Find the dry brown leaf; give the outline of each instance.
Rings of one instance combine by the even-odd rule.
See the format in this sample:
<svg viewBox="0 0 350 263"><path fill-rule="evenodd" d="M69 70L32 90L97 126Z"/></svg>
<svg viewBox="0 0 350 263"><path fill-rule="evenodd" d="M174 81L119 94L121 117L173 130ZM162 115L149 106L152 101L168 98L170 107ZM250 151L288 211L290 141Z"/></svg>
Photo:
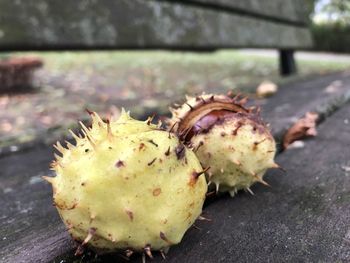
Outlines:
<svg viewBox="0 0 350 263"><path fill-rule="evenodd" d="M44 116L39 117L40 122L45 125L48 126L50 126L52 124L52 120L53 121L51 116L46 115Z"/></svg>
<svg viewBox="0 0 350 263"><path fill-rule="evenodd" d="M326 93L330 94L338 92L341 88L343 84L343 82L339 80L335 80L337 81L334 81L329 85L325 88L323 92Z"/></svg>
<svg viewBox="0 0 350 263"><path fill-rule="evenodd" d="M298 120L294 125L289 128L285 135L283 139L283 148L285 149L292 143L297 140L299 140L308 137L313 137L317 135L316 126L316 122L319 116L317 113L311 112L307 112L304 117Z"/></svg>
<svg viewBox="0 0 350 263"><path fill-rule="evenodd" d="M257 87L256 91L256 95L261 98L270 96L274 94L278 91L278 86L274 83L270 81L264 81Z"/></svg>
<svg viewBox="0 0 350 263"><path fill-rule="evenodd" d="M10 122L5 120L6 121L0 122L0 131L3 131L7 133L8 132L12 131L13 127L13 126Z"/></svg>

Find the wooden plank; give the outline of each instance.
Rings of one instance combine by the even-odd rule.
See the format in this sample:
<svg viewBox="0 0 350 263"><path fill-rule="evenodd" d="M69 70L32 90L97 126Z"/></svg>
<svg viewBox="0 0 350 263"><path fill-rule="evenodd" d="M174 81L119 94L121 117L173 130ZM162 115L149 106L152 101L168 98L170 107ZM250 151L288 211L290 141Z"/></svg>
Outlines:
<svg viewBox="0 0 350 263"><path fill-rule="evenodd" d="M274 187L270 189L254 186L255 198L241 192L235 199L225 198L209 201L205 210L206 215L214 219L211 223L203 222L198 224L203 230L192 229L187 233L182 243L171 250L168 260L172 262L197 262L200 257L202 262L213 262L214 255L218 262L228 260L246 261L256 254L258 259L265 257L280 256L282 252L291 257L295 250L284 251L282 240L289 247L296 249L305 244L304 254L295 254L299 259L309 252L314 256L315 250L315 242L321 239L319 229L313 228L315 232L309 233L307 229L315 218L307 219L310 214L303 214L299 207L302 201L306 202L304 209L320 202L310 189L324 183L323 194L328 195L344 194L335 186L343 185L349 189L344 178L337 175L344 159L348 156L347 149L341 149L339 144L347 143L347 133L334 125L332 136L337 139L330 140L328 145L326 139L330 137L324 132L312 143L318 145L315 153L310 150L306 153L289 151L278 157L278 162L290 172L286 176L270 173L266 179ZM73 247L72 241L66 232L52 203L51 190L49 185L40 180L40 176L50 174L48 164L53 159L52 147L43 146L0 158L0 262L50 262L56 258L56 262L65 259L67 263L72 259ZM335 100L339 103L340 98L344 99L350 89L350 75L336 74L282 87L280 92L271 98L264 101L264 115L266 120L271 122L276 135L295 119L311 109L327 109L329 105L333 105ZM322 91L335 80L342 81L344 86L338 92L330 93ZM329 253L338 253L343 255L342 246L329 247L331 243L322 242L320 247ZM324 224L331 224L328 207L322 204L322 213L319 218L325 218ZM324 169L315 185L316 166ZM342 225L335 233L334 242L339 245L338 235L344 230ZM324 235L326 242L333 242L326 227ZM325 149L332 151L330 161L326 157ZM308 240L299 241L304 231ZM329 174L327 167L333 168L334 174ZM140 261L140 257L133 257L136 262ZM109 258L115 262L117 255ZM293 222L301 222L297 227ZM308 199L303 200L303 193ZM335 207L340 210L345 207Z"/></svg>
<svg viewBox="0 0 350 263"><path fill-rule="evenodd" d="M205 6L211 7L215 7L238 13L242 13L248 15L264 15L266 19L273 18L278 18L279 21L282 22L302 25L307 23L308 19L308 15L306 12L305 5L304 1L300 0L291 0L287 1L283 0L272 0L268 1L254 0L234 0L236 1L228 0L176 0L181 2L201 4Z"/></svg>
<svg viewBox="0 0 350 263"><path fill-rule="evenodd" d="M280 24L209 9L189 6L177 3L140 0L130 1L126 0L114 1L105 0L97 1L48 1L44 0L32 1L20 1L5 0L0 2L0 50L61 49L89 49L104 48L108 49L137 48L198 49L208 49L238 47L293 48L309 47L311 43L311 37L308 28Z"/></svg>

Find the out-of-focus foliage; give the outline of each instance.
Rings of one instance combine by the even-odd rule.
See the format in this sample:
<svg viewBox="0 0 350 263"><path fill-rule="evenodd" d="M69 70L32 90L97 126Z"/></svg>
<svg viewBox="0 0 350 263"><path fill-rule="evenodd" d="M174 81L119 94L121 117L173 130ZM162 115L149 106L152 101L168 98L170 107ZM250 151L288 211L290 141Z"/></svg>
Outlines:
<svg viewBox="0 0 350 263"><path fill-rule="evenodd" d="M331 0L326 4L324 5L321 11L327 13L330 19L330 20L334 21L338 23L342 23L347 25L350 26L350 1L348 0Z"/></svg>
<svg viewBox="0 0 350 263"><path fill-rule="evenodd" d="M312 22L310 26L314 42L314 49L318 51L337 52L350 53L350 0L330 0L326 1L322 0L305 0L305 5L310 15L310 21Z"/></svg>
<svg viewBox="0 0 350 263"><path fill-rule="evenodd" d="M311 19L312 14L313 15L315 8L315 7L317 0L305 0L305 3L304 4L307 11L307 15L308 13Z"/></svg>
<svg viewBox="0 0 350 263"><path fill-rule="evenodd" d="M322 23L335 22L341 23L350 24L350 0L305 0L304 4L308 14L310 15L310 19L315 21L315 17L322 17Z"/></svg>
<svg viewBox="0 0 350 263"><path fill-rule="evenodd" d="M346 24L341 22L334 22L331 23L312 24L311 28L314 41L314 46L315 50L319 51L342 52L346 53L350 53L350 24Z"/></svg>

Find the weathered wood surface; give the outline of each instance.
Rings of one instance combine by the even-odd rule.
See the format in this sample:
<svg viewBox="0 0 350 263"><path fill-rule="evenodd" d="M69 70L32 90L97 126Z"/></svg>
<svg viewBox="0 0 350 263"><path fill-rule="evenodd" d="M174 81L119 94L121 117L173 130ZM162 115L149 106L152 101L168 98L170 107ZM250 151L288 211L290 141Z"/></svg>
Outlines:
<svg viewBox="0 0 350 263"><path fill-rule="evenodd" d="M213 222L201 223L201 230L192 229L180 245L170 250L167 262L342 262L350 262L350 256L350 158L350 143L349 139L350 129L350 105L348 104L320 125L318 137L305 143L305 147L301 149L293 149L285 152L277 157L277 162L288 171L286 175L278 171L272 171L267 174L266 179L272 187L268 188L258 184L252 188L256 196L252 196L247 193L241 193L232 200L228 195L213 202L204 210L207 217L213 218ZM162 262L159 256L155 262Z"/></svg>
<svg viewBox="0 0 350 263"><path fill-rule="evenodd" d="M49 174L48 163L52 156L51 146L50 148L40 148L33 151L25 152L0 159L0 186L1 190L0 195L0 262L45 262L70 249L73 244L69 239L65 230L64 226L58 223L59 218L52 205L52 199L49 198L50 194L46 189L46 185L42 181L41 176ZM44 250L42 244L47 244L46 248ZM47 255L41 256L42 252Z"/></svg>
<svg viewBox="0 0 350 263"><path fill-rule="evenodd" d="M107 0L93 1L50 1L42 0L32 1L16 0L18 1L4 0L0 2L0 50L57 49L86 49L107 48L111 49L128 48L210 49L234 47L297 48L311 47L311 37L309 31L306 27L298 27L281 23L277 23L221 11L181 4L169 1L141 0L131 1L127 0L111 1Z"/></svg>
<svg viewBox="0 0 350 263"><path fill-rule="evenodd" d="M350 218L349 207L350 174L344 170L346 166L350 166L349 157L350 107L346 106L328 119L319 128L320 133L317 138L306 143L305 148L287 151L277 158L277 162L289 171L287 175L271 171L266 178L273 188L266 188L259 185L253 187L255 197L243 192L233 199L225 196L209 201L205 209L205 215L214 221L198 223L202 230L193 228L187 233L182 243L170 250L168 257L169 262L220 262L235 261L239 262L294 261L312 262L317 261L329 262L350 260L350 233L347 224ZM0 262L51 262L56 258L55 262L72 262L73 244L65 230L52 203L50 186L41 180L39 176L51 174L47 167L52 158L52 147L39 147L0 158ZM293 119L312 109L321 109L333 104L336 97L344 99L350 88L349 77L337 74L300 83L291 84L281 89L280 93L265 101L264 112L266 120L271 122L277 133ZM344 87L334 93L323 93L324 88L336 80L343 81ZM115 260L121 260L117 255L103 259ZM133 257L132 260L139 263L140 257ZM156 261L161 261L158 254ZM295 100L282 99L288 97Z"/></svg>
<svg viewBox="0 0 350 263"><path fill-rule="evenodd" d="M236 1L228 0L177 0L179 1L191 3L198 3L215 7L221 8L230 11L239 13L240 12L247 14L256 15L262 15L266 16L265 19L272 18L278 18L280 22L299 24L306 24L308 20L308 15L305 9L305 4L303 0L288 0L290 1L280 0L265 1L257 0L234 0Z"/></svg>

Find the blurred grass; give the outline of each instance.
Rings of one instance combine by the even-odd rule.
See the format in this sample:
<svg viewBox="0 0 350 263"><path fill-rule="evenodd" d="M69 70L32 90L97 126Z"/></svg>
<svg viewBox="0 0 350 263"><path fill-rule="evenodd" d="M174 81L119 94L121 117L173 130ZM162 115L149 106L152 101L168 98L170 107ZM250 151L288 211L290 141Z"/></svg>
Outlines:
<svg viewBox="0 0 350 263"><path fill-rule="evenodd" d="M279 75L278 58L243 54L238 51L226 50L215 52L205 53L150 51L81 52L43 53L37 54L44 57L47 69L56 75L78 71L87 78L95 74L99 76L103 84L117 90L123 87L128 90L128 96L135 99L140 88L146 87L149 91L145 96L160 92L164 97L179 100L185 93L196 94L203 92L225 92L229 90L239 90L245 92L254 92L257 85L266 79L280 84L311 75L326 74L332 72L350 69L350 61L322 61L306 59L297 59L298 75L283 78Z"/></svg>
<svg viewBox="0 0 350 263"><path fill-rule="evenodd" d="M129 72L143 71L144 75L147 75L147 71L151 71L158 78L155 84L157 85L156 90L164 91L171 87L175 87L181 90L189 83L193 83L205 86L209 83L214 83L218 86L223 86L228 89L237 88L245 88L253 86L257 83L266 78L277 82L287 80L292 78L280 78L278 70L278 63L277 58L243 54L239 51L225 50L216 52L206 53L176 52L158 51L141 51L89 52L35 53L45 59L46 67L53 72L72 71L79 69L88 72L92 70L96 73L103 74L106 78L114 76L115 78ZM301 77L312 74L321 74L348 69L350 68L350 61L323 61L303 59L297 59L299 73L297 77Z"/></svg>
<svg viewBox="0 0 350 263"><path fill-rule="evenodd" d="M182 101L185 94L193 95L208 92L218 93L230 90L254 93L257 85L263 81L268 80L281 84L303 78L312 75L320 75L343 70L350 69L350 61L332 61L308 59L297 59L299 73L295 76L282 78L279 74L277 57L269 57L232 50L223 50L218 52L204 53L153 51L110 51L88 52L32 52L10 53L9 55L23 56L32 55L40 57L44 60L45 66L36 76L36 82L39 88L34 94L16 96L0 95L0 101L7 96L7 104L5 110L0 110L0 141L12 143L35 139L40 134L50 134L54 126L56 138L60 130L65 130L75 124L77 119L85 118L85 107L100 112L104 115L115 105L119 108L123 106L128 108L137 117L143 116L147 113L156 112L166 115L168 106L175 102ZM6 122L7 131L1 130L1 125Z"/></svg>

